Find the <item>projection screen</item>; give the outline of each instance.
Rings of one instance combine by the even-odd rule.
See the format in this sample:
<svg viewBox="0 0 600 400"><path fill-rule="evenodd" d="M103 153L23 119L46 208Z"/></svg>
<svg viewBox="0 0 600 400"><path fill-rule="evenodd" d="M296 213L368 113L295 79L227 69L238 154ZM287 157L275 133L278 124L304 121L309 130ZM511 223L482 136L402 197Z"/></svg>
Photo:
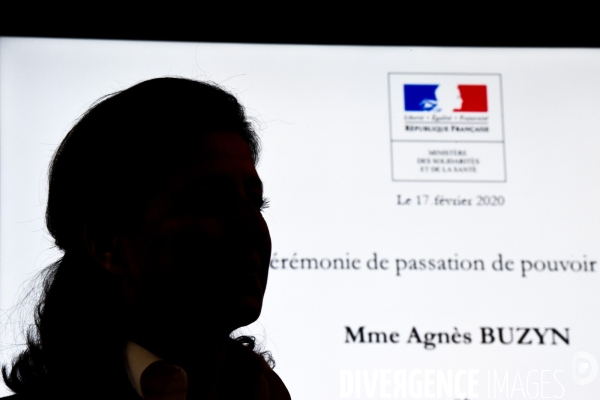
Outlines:
<svg viewBox="0 0 600 400"><path fill-rule="evenodd" d="M259 321L241 331L255 335L274 355L277 371L295 399L378 398L492 399L509 398L593 399L600 395L598 372L599 344L600 135L598 117L600 106L600 50L591 49L455 48L229 44L17 38L1 38L0 43L0 306L3 315L2 360L6 363L20 347L19 327L31 322L30 312L15 306L35 274L60 256L44 227L48 164L56 147L77 118L99 97L156 76L180 76L216 82L236 95L253 118L263 140L263 153L258 169L272 206L264 212L274 243L265 305ZM199 329L210 329L199 319Z"/></svg>

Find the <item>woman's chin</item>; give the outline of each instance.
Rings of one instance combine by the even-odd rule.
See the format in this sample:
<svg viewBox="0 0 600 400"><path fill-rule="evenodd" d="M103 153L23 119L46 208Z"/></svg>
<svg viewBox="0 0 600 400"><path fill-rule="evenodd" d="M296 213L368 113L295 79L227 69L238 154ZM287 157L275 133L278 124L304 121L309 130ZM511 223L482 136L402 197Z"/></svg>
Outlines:
<svg viewBox="0 0 600 400"><path fill-rule="evenodd" d="M251 295L246 295L241 297L234 302L231 312L233 317L235 315L231 322L235 319L235 329L244 326L246 326L256 321L260 316L262 308L262 297L259 297Z"/></svg>

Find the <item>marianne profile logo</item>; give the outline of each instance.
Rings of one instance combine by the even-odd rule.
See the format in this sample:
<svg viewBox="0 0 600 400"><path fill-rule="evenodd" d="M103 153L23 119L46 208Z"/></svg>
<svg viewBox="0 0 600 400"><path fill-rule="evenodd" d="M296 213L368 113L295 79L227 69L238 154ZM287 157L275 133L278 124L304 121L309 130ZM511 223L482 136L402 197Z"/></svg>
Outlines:
<svg viewBox="0 0 600 400"><path fill-rule="evenodd" d="M487 86L482 84L404 84L404 110L410 112L488 112Z"/></svg>

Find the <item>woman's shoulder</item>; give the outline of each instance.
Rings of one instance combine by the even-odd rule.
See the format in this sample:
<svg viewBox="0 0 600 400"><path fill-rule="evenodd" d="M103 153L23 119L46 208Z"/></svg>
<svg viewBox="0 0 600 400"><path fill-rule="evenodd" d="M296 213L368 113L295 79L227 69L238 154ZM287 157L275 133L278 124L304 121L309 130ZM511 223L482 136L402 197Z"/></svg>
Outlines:
<svg viewBox="0 0 600 400"><path fill-rule="evenodd" d="M260 383L260 395L254 398L277 400L290 400L291 398L289 391L282 380L262 354L256 352L250 348L237 343L235 347L236 351L230 355L236 358L235 364L239 364L240 359L239 357L246 358L251 361L249 365L253 365Z"/></svg>
<svg viewBox="0 0 600 400"><path fill-rule="evenodd" d="M254 356L258 358L262 367L262 375L261 379L263 380L267 387L268 398L274 400L291 400L291 396L284 383L277 373L273 369L272 367L262 355L252 352Z"/></svg>
<svg viewBox="0 0 600 400"><path fill-rule="evenodd" d="M265 379L268 388L269 398L275 400L291 400L291 396L285 385L281 379L275 371L269 367L263 372L263 379Z"/></svg>

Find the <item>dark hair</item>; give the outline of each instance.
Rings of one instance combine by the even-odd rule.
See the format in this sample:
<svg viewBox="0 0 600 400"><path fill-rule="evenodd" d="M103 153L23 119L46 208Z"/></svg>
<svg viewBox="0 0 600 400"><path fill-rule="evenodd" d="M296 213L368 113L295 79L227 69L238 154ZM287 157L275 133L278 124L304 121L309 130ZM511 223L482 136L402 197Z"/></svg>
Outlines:
<svg viewBox="0 0 600 400"><path fill-rule="evenodd" d="M59 146L52 160L49 173L49 191L45 222L57 248L64 252L63 258L43 270L43 285L40 299L35 309L35 325L27 331L27 348L14 359L9 373L5 365L1 371L6 385L16 393L32 393L66 385L72 388L78 383L85 387L91 382L123 382L122 349L127 340L122 299L116 279L96 263L85 247L84 232L86 224L99 224L116 232L134 226L147 200L173 168L186 159L186 153L203 133L228 131L238 133L248 145L255 163L258 159L260 148L259 140L241 105L235 97L216 85L187 79L170 77L149 80L101 98L78 120ZM84 372L75 367L82 362L81 348L86 352L85 357L96 363ZM255 342L253 337L242 337L237 341L254 350ZM272 361L267 352L264 357Z"/></svg>

